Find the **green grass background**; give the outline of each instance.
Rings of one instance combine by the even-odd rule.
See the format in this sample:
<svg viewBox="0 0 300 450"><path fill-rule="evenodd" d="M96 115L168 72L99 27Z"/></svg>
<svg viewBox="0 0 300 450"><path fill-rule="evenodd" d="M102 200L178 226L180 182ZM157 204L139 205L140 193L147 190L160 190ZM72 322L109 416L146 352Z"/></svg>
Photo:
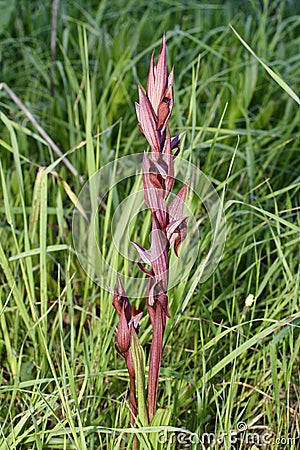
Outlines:
<svg viewBox="0 0 300 450"><path fill-rule="evenodd" d="M299 373L300 195L299 106L296 95L300 86L300 5L298 1L150 1L59 1L56 60L52 65L50 49L51 2L2 0L0 20L0 83L6 83L60 150L67 154L74 171L64 165L45 137L3 87L0 95L0 449L130 449L135 431L143 449L209 448L200 440L204 432L225 436L213 449L252 448L239 423L247 423L248 433L270 433L274 439L271 448L299 448L300 377ZM163 32L167 34L169 67L175 65L175 104L171 122L172 133L189 130L183 142L182 157L199 165L223 198L227 225L227 236L223 257L212 277L203 284L197 283L196 269L169 292L172 318L167 326L158 400L160 409L152 428L129 428L128 379L124 362L114 351L114 336L117 319L111 303L111 295L92 282L81 267L73 248L71 223L74 206L82 185L98 169L118 156L143 152L145 141L137 127L134 103L137 99L137 82L145 86L151 50L158 50ZM137 189L133 182L108 197L105 209L98 212L103 251L109 256L113 246L109 224L118 202ZM191 209L200 222L204 240L209 238L210 224L202 205L192 202ZM141 323L140 340L148 355L151 330L145 313ZM133 238L139 242L148 235L149 220L136 225ZM114 255L114 266L127 270L121 255ZM186 431L185 446L170 434ZM234 29L262 60L256 59L238 38ZM255 303L248 309L244 308L248 294L255 295ZM166 442L160 445L157 438L162 430L169 433ZM236 431L237 443L233 446L228 435ZM51 66L54 80L54 95L51 95ZM143 298L135 304L144 308Z"/></svg>

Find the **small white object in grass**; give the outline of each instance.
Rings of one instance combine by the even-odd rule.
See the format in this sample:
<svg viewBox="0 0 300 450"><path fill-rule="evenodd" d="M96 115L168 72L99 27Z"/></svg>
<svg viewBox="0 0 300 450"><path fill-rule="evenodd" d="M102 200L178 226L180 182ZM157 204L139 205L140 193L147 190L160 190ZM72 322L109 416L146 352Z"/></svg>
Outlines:
<svg viewBox="0 0 300 450"><path fill-rule="evenodd" d="M249 294L246 299L245 302L245 306L249 308L250 307L251 307L255 300L255 298L253 294Z"/></svg>

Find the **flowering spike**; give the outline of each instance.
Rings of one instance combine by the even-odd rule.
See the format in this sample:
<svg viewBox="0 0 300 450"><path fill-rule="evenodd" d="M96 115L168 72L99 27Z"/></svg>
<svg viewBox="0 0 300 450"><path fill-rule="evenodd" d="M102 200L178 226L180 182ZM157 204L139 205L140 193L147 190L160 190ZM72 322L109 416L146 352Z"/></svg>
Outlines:
<svg viewBox="0 0 300 450"><path fill-rule="evenodd" d="M146 91L138 86L139 101L135 105L139 128L147 140L150 146L150 153L149 157L144 153L142 164L142 176L144 200L152 215L151 246L149 250L134 242L132 243L137 250L140 260L137 264L140 269L148 278L146 297L146 303L153 331L150 353L148 385L148 418L150 423L155 413L160 368L161 364L163 336L166 324L166 318L170 316L168 301L169 255L170 247L174 244L174 252L178 257L178 249L185 238L187 233L187 217L183 217L184 205L188 185L184 185L167 206L166 202L174 183L174 159L180 151L180 140L185 132L171 138L168 126L173 107L174 67L168 75L166 59L166 40L164 35L157 62L154 61L154 52L151 56ZM118 289L113 290L113 304L119 316L118 336L118 344L121 355L125 358L130 378L130 389L131 423L134 424L134 414L138 411L135 390L136 377L138 373L133 361L135 348L132 344L135 331L139 331L139 323L142 313L131 308L122 284L118 279ZM144 267L144 264L151 267Z"/></svg>
<svg viewBox="0 0 300 450"><path fill-rule="evenodd" d="M160 152L164 146L164 142L166 138L166 129L172 112L173 104L174 69L172 69L169 75L167 71L166 56L166 41L164 36L162 40L162 44L158 59L157 64L154 63L154 54L151 55L146 92L146 94L139 85L139 103L136 103L136 110L139 126L149 143L151 148L151 152Z"/></svg>

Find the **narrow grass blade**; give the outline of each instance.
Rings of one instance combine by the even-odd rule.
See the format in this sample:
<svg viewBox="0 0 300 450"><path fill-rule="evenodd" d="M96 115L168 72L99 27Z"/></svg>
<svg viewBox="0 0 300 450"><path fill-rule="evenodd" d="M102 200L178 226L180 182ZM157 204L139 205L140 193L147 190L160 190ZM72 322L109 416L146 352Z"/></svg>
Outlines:
<svg viewBox="0 0 300 450"><path fill-rule="evenodd" d="M138 421L144 426L148 425L148 417L146 404L145 379L145 358L143 350L139 342L137 335L132 328L131 342L131 346L130 346L134 363L135 370L136 384L136 394L138 405Z"/></svg>
<svg viewBox="0 0 300 450"><path fill-rule="evenodd" d="M267 72L280 87L299 105L300 105L300 99L297 95L284 80L271 69L267 64L263 62L261 58L259 58L253 50L243 39L239 34L234 28L231 24L230 27L234 33L241 42L245 47L257 60L264 68Z"/></svg>

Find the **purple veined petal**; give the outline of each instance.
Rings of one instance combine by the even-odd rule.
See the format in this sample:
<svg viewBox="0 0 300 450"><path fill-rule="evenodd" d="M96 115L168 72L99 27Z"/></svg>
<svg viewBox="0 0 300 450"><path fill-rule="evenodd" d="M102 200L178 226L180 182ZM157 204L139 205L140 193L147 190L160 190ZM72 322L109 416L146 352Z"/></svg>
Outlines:
<svg viewBox="0 0 300 450"><path fill-rule="evenodd" d="M142 164L143 184L143 188L144 198L147 205L151 212L156 214L160 224L163 229L166 225L167 215L167 208L165 198L166 191L165 190L157 178L157 185L154 185L155 178L155 174L153 174L154 178L151 179L151 174L150 167L151 161L144 152L144 155Z"/></svg>
<svg viewBox="0 0 300 450"><path fill-rule="evenodd" d="M146 296L146 303L150 319L150 321L152 325L153 326L155 319L155 312L153 306L153 305L154 304L150 305L149 300L149 296L151 296L151 293L150 293L153 283L155 283L155 278L150 278L149 281L147 285ZM149 307L150 306L152 307Z"/></svg>
<svg viewBox="0 0 300 450"><path fill-rule="evenodd" d="M151 172L149 175L149 180L152 186L151 190L152 189L154 189L158 192L156 192L157 196L163 197L164 199L165 195L165 180L163 176L159 174Z"/></svg>
<svg viewBox="0 0 300 450"><path fill-rule="evenodd" d="M162 153L165 155L172 156L172 149L171 140L170 131L168 130L164 144L164 146L162 150Z"/></svg>
<svg viewBox="0 0 300 450"><path fill-rule="evenodd" d="M167 194L165 198L167 198L167 197L171 191L173 186L174 181L174 177L172 176L168 176L166 180L165 186L166 194Z"/></svg>
<svg viewBox="0 0 300 450"><path fill-rule="evenodd" d="M165 195L166 190L160 190L152 188L153 189L148 189L144 191L145 199L147 205L151 211L153 216L157 218L160 228L163 229L167 226L167 209L166 202L163 196ZM146 200L147 197L147 202Z"/></svg>
<svg viewBox="0 0 300 450"><path fill-rule="evenodd" d="M157 127L161 132L162 133L164 132L168 123L169 117L170 119L172 105L171 104L171 100L166 97L164 97L162 101L160 103L158 107L157 116Z"/></svg>
<svg viewBox="0 0 300 450"><path fill-rule="evenodd" d="M177 151L174 155L174 157L178 155L180 148L180 141L183 136L187 133L187 130L185 130L178 135L171 138L171 148L173 149L178 148L178 153Z"/></svg>
<svg viewBox="0 0 300 450"><path fill-rule="evenodd" d="M116 288L113 291L113 299L112 304L115 309L116 310L119 317L120 317L122 310L123 303L122 298L119 294Z"/></svg>
<svg viewBox="0 0 300 450"><path fill-rule="evenodd" d="M152 261L151 260L151 251L144 248L139 244L135 242L131 242L134 246L138 252L138 254L141 260L145 263L151 265Z"/></svg>
<svg viewBox="0 0 300 450"><path fill-rule="evenodd" d="M161 101L158 107L157 114L158 127L163 135L167 127L170 117L172 113L173 105L174 101L173 96L174 71L174 68L172 68L167 81L166 85L166 89L161 99Z"/></svg>
<svg viewBox="0 0 300 450"><path fill-rule="evenodd" d="M145 152L144 154L142 164L142 177L143 187L144 199L148 207L151 211L152 212L154 212L154 209L157 205L157 195L158 197L157 187L158 186L154 187L153 182L150 177L150 161Z"/></svg>
<svg viewBox="0 0 300 450"><path fill-rule="evenodd" d="M164 198L165 193L166 191L165 190L161 190L161 191L156 190L157 192L156 205L152 205L152 208L155 213L157 219L159 223L161 229L165 229L165 228L167 224L167 209L166 202ZM150 197L151 199L152 201L152 197Z"/></svg>
<svg viewBox="0 0 300 450"><path fill-rule="evenodd" d="M187 227L185 222L182 222L181 226L185 225L180 231L175 239L174 246L174 251L176 256L178 257L178 250L180 246L186 237L187 235Z"/></svg>
<svg viewBox="0 0 300 450"><path fill-rule="evenodd" d="M142 173L148 174L151 166L151 162L145 151L144 151L143 155L142 166Z"/></svg>
<svg viewBox="0 0 300 450"><path fill-rule="evenodd" d="M154 282L150 287L150 288L148 292L148 302L150 306L153 306L155 302L154 290L155 284Z"/></svg>
<svg viewBox="0 0 300 450"><path fill-rule="evenodd" d="M168 77L166 59L166 40L164 35L162 39L162 44L156 65L154 62L154 52L152 53L150 61L148 76L146 92L150 102L156 115L158 115L158 110L168 86L172 83L172 75Z"/></svg>
<svg viewBox="0 0 300 450"><path fill-rule="evenodd" d="M185 239L187 235L187 222L188 218L186 216L180 223L177 228L169 237L169 244L170 248L174 243L174 251L176 256L179 257L178 254L178 250L180 246Z"/></svg>
<svg viewBox="0 0 300 450"><path fill-rule="evenodd" d="M126 363L129 374L130 377L133 378L135 377L135 371L134 364L131 351L129 351L126 356ZM135 406L135 403L130 405L132 409L134 404Z"/></svg>
<svg viewBox="0 0 300 450"><path fill-rule="evenodd" d="M178 219L168 224L168 225L166 228L167 235L167 239L170 241L171 238L175 231L177 234L180 233L180 227L182 224L187 222L188 217L183 217L185 218Z"/></svg>
<svg viewBox="0 0 300 450"><path fill-rule="evenodd" d="M173 155L171 158L171 155L153 152L150 157L145 156L143 167L143 174L145 178L144 188L156 188L165 191L164 193L160 192L159 195L161 195L165 200L171 189L172 181L169 177L173 178L174 174Z"/></svg>
<svg viewBox="0 0 300 450"><path fill-rule="evenodd" d="M152 278L147 294L148 298L148 302L150 306L153 306L157 300L158 295L163 292L163 291L160 285L161 285L161 278L157 279L157 277L153 278Z"/></svg>
<svg viewBox="0 0 300 450"><path fill-rule="evenodd" d="M184 204L187 192L187 184L184 184L183 186L170 203L168 207L168 214L169 212L170 221L173 221L182 218L184 206Z"/></svg>
<svg viewBox="0 0 300 450"><path fill-rule="evenodd" d="M160 175L161 174L165 179L167 177L167 173L165 169L162 164L161 158L161 154L155 153L154 153L152 158L148 158L149 162L151 162L151 166L150 165L149 170L152 165L153 167L154 165ZM158 160L157 161L155 157L156 155L158 156Z"/></svg>
<svg viewBox="0 0 300 450"><path fill-rule="evenodd" d="M150 169L154 168L158 170L153 161L154 159L148 157L144 151L142 165L143 187L143 189L147 206L149 206L149 202L146 198L147 196L147 199L149 195L153 195L154 199L153 200L152 205L155 206L155 201L158 194L155 192L148 195L147 191L149 191L153 189L163 189L163 186L158 178L156 173L152 170Z"/></svg>
<svg viewBox="0 0 300 450"><path fill-rule="evenodd" d="M168 318L171 318L171 314L170 314L168 298L167 294L163 292L161 292L158 296L157 301L161 304L162 308L163 309L165 313Z"/></svg>
<svg viewBox="0 0 300 450"><path fill-rule="evenodd" d="M167 249L168 245L168 242L164 233L161 229L154 229L151 233L151 258L152 268L153 268L156 275L158 275L160 271L155 271L154 267L158 265L161 259L165 260L165 256L164 253ZM163 266L163 270L167 270L167 264Z"/></svg>
<svg viewBox="0 0 300 450"><path fill-rule="evenodd" d="M174 180L174 158L171 152L170 142L170 138L168 134L165 142L164 149L167 153L154 153L151 158L149 158L150 163L153 165L149 167L150 173L153 169L157 171L157 183L153 183L155 175L150 175L150 180L155 188L161 189L165 192L159 194L165 199L166 199L170 192L172 188ZM160 179L159 174L161 177Z"/></svg>
<svg viewBox="0 0 300 450"><path fill-rule="evenodd" d="M168 130L168 132L163 150L163 159L166 164L168 168L165 184L166 195L165 197L166 199L169 194L173 186L174 180L174 158L172 154L171 141L170 133Z"/></svg>
<svg viewBox="0 0 300 450"><path fill-rule="evenodd" d="M164 199L165 190L157 187L154 187L149 176L149 181L145 180L143 176L144 185L143 187L144 199L148 207L152 213L156 213L159 215L160 221L163 225L166 219L167 212L167 208L166 203ZM151 183L151 187L148 187L150 183Z"/></svg>
<svg viewBox="0 0 300 450"><path fill-rule="evenodd" d="M143 133L148 141L152 150L159 152L160 150L160 137L159 133L157 129L157 119L154 111L149 100L143 90L140 86L138 86L139 94L139 101L138 105L137 112L139 123L140 128Z"/></svg>
<svg viewBox="0 0 300 450"><path fill-rule="evenodd" d="M117 312L119 317L121 317L122 311L124 307L124 309L127 321L129 321L131 317L131 308L130 303L126 294L120 278L119 276L118 279L118 289L114 287L113 294L113 299L112 304L115 309Z"/></svg>
<svg viewBox="0 0 300 450"><path fill-rule="evenodd" d="M137 265L141 271L151 278L155 277L154 276L154 274L152 270L149 270L142 265L141 263L137 262Z"/></svg>
<svg viewBox="0 0 300 450"><path fill-rule="evenodd" d="M152 306L157 302L159 302L167 317L171 318L168 302L168 297L165 291L163 290L162 285L162 280L157 281L157 280L152 283L148 292L148 302L150 306Z"/></svg>
<svg viewBox="0 0 300 450"><path fill-rule="evenodd" d="M123 285L121 281L121 279L118 275L118 292L121 297L127 298Z"/></svg>
<svg viewBox="0 0 300 450"><path fill-rule="evenodd" d="M169 244L164 233L160 228L159 222L155 215L153 215L152 220L151 245L152 267L156 280L161 280L162 284L162 290L166 291L168 284L168 275L169 261L168 256Z"/></svg>
<svg viewBox="0 0 300 450"><path fill-rule="evenodd" d="M125 353L128 351L130 344L130 332L128 324L129 322L127 319L125 310L125 306L123 303L121 313L119 321L117 336L117 340L119 348Z"/></svg>
<svg viewBox="0 0 300 450"><path fill-rule="evenodd" d="M112 304L115 309L116 310L119 317L120 317L122 309L122 301L121 303L120 298L116 290L116 288L114 291Z"/></svg>
<svg viewBox="0 0 300 450"><path fill-rule="evenodd" d="M178 235L174 233L168 238L169 241L169 245L171 249L172 246L175 242L178 236Z"/></svg>
<svg viewBox="0 0 300 450"><path fill-rule="evenodd" d="M187 223L188 217L185 217L184 219L180 221L175 221L180 223L178 225L176 228L173 232L172 234L168 233L169 244L170 248L174 243L174 251L177 257L178 257L178 251L179 247L185 239L187 235Z"/></svg>
<svg viewBox="0 0 300 450"><path fill-rule="evenodd" d="M161 273L161 285L164 292L167 292L168 288L168 284L169 280L168 268L167 270Z"/></svg>
<svg viewBox="0 0 300 450"><path fill-rule="evenodd" d="M154 68L155 82L155 86L157 94L157 103L155 106L155 110L157 111L158 106L162 98L166 88L168 75L167 73L166 54L166 41L165 36L163 36L161 49L159 54L157 64Z"/></svg>
<svg viewBox="0 0 300 450"><path fill-rule="evenodd" d="M187 184L185 184L173 199L170 204L168 208L169 216L169 223L166 229L167 235L169 242L170 248L174 243L174 252L178 258L178 251L179 247L185 238L187 234L187 223L188 217L182 217L183 215L184 204L187 192Z"/></svg>
<svg viewBox="0 0 300 450"><path fill-rule="evenodd" d="M143 312L141 312L133 316L132 317L129 323L129 329L131 325L132 326L133 326L135 330L137 330L139 326L139 322L142 316L143 316Z"/></svg>
<svg viewBox="0 0 300 450"><path fill-rule="evenodd" d="M151 54L149 69L146 90L147 95L155 113L157 113L157 106L156 106L158 102L157 99L157 92L155 86L154 64L154 52L152 52L152 56Z"/></svg>

